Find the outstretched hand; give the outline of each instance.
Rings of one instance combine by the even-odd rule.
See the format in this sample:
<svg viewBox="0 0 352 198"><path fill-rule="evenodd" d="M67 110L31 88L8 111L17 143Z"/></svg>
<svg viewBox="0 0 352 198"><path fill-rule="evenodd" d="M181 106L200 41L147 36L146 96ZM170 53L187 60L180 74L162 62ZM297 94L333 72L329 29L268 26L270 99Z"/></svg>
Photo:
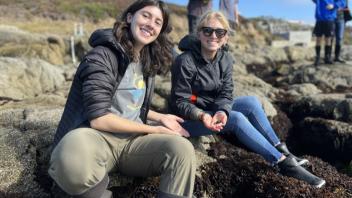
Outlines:
<svg viewBox="0 0 352 198"><path fill-rule="evenodd" d="M212 117L210 114L206 113L202 116L201 121L203 122L204 126L211 130L212 131L216 132L220 132L223 128L225 125L227 121L227 115L223 112L218 112Z"/></svg>
<svg viewBox="0 0 352 198"><path fill-rule="evenodd" d="M177 116L170 114L164 114L160 120L160 121L163 125L164 126L168 129L172 131L172 132L185 137L189 137L190 135L187 130L186 130L179 124L185 121L181 118Z"/></svg>

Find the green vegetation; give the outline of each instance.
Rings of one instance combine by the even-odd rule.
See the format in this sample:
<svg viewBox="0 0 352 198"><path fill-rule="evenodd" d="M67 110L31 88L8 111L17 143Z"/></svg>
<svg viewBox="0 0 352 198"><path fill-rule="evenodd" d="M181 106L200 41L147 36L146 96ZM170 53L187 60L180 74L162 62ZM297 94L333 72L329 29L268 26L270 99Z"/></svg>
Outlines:
<svg viewBox="0 0 352 198"><path fill-rule="evenodd" d="M109 2L109 3L94 2L90 2L74 3L66 1L62 1L60 2L59 3L58 8L60 12L69 13L75 15L82 15L95 20L100 20L109 17L116 17L117 13L119 13L118 7L113 3Z"/></svg>

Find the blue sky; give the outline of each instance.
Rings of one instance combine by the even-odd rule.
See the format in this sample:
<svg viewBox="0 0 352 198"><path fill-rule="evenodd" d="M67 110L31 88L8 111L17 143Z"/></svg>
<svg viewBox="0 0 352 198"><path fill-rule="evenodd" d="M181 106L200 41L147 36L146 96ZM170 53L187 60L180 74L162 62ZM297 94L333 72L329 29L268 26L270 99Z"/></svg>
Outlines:
<svg viewBox="0 0 352 198"><path fill-rule="evenodd" d="M303 21L307 23L311 23L311 24L315 22L314 15L315 6L312 0L239 0L239 6L240 14L245 17L270 16L272 16L276 18L280 18L288 20L294 20ZM182 5L187 5L188 0L164 0L167 2ZM215 9L217 9L219 0L213 0L213 4Z"/></svg>

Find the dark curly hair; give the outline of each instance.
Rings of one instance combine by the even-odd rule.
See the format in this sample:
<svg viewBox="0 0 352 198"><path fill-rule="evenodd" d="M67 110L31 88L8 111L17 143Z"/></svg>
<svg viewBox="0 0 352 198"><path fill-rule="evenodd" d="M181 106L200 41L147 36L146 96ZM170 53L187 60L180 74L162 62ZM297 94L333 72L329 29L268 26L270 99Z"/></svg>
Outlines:
<svg viewBox="0 0 352 198"><path fill-rule="evenodd" d="M169 11L166 4L162 1L154 0L137 0L126 9L122 14L116 21L114 25L113 31L115 36L129 56L133 61L138 59L134 53L134 39L131 32L130 26L127 22L127 15L136 13L139 10L147 6L154 6L159 7L161 11L163 16L163 24L159 35L156 40L151 43L147 45L141 50L140 55L140 60L143 64L143 74L146 76L154 76L157 74L166 74L170 69L172 61L172 49L173 45L168 35L172 29L169 23Z"/></svg>

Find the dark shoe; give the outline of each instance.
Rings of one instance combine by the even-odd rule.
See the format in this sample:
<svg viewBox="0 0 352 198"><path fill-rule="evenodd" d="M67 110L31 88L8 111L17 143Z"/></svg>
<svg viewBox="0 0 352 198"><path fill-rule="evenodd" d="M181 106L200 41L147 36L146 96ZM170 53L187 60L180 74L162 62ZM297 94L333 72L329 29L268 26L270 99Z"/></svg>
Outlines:
<svg viewBox="0 0 352 198"><path fill-rule="evenodd" d="M298 165L301 165L308 164L309 161L307 159L301 158L298 157L292 154L288 149L285 143L280 143L280 144L276 146L276 149L282 153L287 157L288 157L292 156L291 157L295 158L296 162L297 160Z"/></svg>
<svg viewBox="0 0 352 198"><path fill-rule="evenodd" d="M316 57L314 62L314 66L318 66L319 64L320 58L318 57Z"/></svg>
<svg viewBox="0 0 352 198"><path fill-rule="evenodd" d="M306 182L313 186L317 188L321 188L326 182L325 180L316 176L305 169L299 165L295 159L296 158L290 157L286 157L284 160L278 163L278 167L280 168L280 173L286 176L292 177Z"/></svg>
<svg viewBox="0 0 352 198"><path fill-rule="evenodd" d="M334 62L345 63L347 63L345 61L339 58L336 58L335 57Z"/></svg>
<svg viewBox="0 0 352 198"><path fill-rule="evenodd" d="M327 64L333 64L331 57L331 55L332 47L330 46L325 46L325 52L324 52L325 54L324 59L324 63Z"/></svg>
<svg viewBox="0 0 352 198"><path fill-rule="evenodd" d="M324 61L325 64L333 64L333 63L330 58L325 58Z"/></svg>

